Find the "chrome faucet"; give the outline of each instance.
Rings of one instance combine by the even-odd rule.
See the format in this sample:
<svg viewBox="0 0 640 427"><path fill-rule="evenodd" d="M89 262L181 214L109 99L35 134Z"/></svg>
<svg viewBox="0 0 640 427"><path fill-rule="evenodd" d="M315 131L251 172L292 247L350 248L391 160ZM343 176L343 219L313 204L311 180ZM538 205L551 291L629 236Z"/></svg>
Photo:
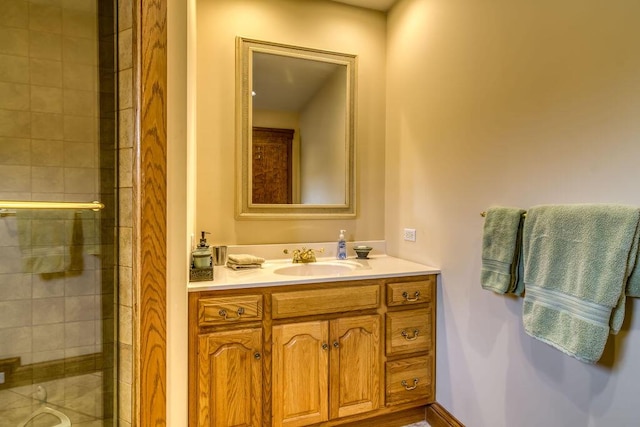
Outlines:
<svg viewBox="0 0 640 427"><path fill-rule="evenodd" d="M301 249L296 249L292 251L292 263L309 263L316 262L316 257L315 252L323 253L324 249L322 248L318 250L311 249L307 249L304 247ZM288 248L283 251L285 254L289 254Z"/></svg>

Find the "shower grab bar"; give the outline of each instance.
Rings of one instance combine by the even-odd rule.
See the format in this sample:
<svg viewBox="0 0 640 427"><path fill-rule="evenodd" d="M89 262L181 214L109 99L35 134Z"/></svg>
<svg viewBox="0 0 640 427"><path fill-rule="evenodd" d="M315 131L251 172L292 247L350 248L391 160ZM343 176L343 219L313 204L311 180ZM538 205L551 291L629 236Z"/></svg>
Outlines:
<svg viewBox="0 0 640 427"><path fill-rule="evenodd" d="M65 209L88 210L98 211L104 208L104 204L98 201L88 202L57 202L35 201L14 201L0 200L0 212L4 212L6 215L11 213L4 210L9 209Z"/></svg>

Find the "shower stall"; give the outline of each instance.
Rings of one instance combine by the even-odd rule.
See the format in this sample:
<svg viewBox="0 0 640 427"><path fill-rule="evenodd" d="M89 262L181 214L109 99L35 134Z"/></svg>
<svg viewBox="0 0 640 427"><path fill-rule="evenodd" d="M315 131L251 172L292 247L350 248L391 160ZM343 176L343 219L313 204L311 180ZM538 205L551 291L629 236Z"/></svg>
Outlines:
<svg viewBox="0 0 640 427"><path fill-rule="evenodd" d="M117 0L0 0L0 197L0 427L60 426L113 426L117 423L116 390L118 275L117 157L118 141L117 112Z"/></svg>

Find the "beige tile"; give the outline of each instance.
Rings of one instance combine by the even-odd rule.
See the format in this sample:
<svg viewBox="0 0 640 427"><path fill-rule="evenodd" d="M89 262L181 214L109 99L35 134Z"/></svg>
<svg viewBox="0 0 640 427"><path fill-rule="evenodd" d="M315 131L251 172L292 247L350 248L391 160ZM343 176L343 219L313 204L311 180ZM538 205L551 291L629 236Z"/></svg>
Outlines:
<svg viewBox="0 0 640 427"><path fill-rule="evenodd" d="M97 94L93 91L83 90L65 89L63 93L63 102L65 114L71 115L97 117Z"/></svg>
<svg viewBox="0 0 640 427"><path fill-rule="evenodd" d="M60 61L62 58L62 38L61 34L56 34L48 32L31 31L29 35L29 56L33 58L55 60Z"/></svg>
<svg viewBox="0 0 640 427"><path fill-rule="evenodd" d="M63 87L66 88L84 90L96 90L97 86L97 69L95 66L82 64L68 63L63 63Z"/></svg>
<svg viewBox="0 0 640 427"><path fill-rule="evenodd" d="M32 191L45 193L50 192L64 192L64 174L62 169L58 167L40 166L34 166L32 169Z"/></svg>
<svg viewBox="0 0 640 427"><path fill-rule="evenodd" d="M64 158L63 145L63 141L33 139L31 142L32 150L31 156L33 166L63 166Z"/></svg>
<svg viewBox="0 0 640 427"><path fill-rule="evenodd" d="M125 267L133 267L132 262L132 246L133 242L132 237L132 229L127 227L119 227L119 259L118 265Z"/></svg>
<svg viewBox="0 0 640 427"><path fill-rule="evenodd" d="M132 222L133 215L133 192L131 187L125 187L120 189L119 194L119 217L119 224L124 227L133 227L133 220Z"/></svg>
<svg viewBox="0 0 640 427"><path fill-rule="evenodd" d="M95 345L96 341L95 330L95 321L89 320L90 321L68 322L64 323L64 343L67 348L91 345Z"/></svg>
<svg viewBox="0 0 640 427"><path fill-rule="evenodd" d="M62 113L63 111L62 89L58 87L35 86L31 85L31 110L37 112Z"/></svg>
<svg viewBox="0 0 640 427"><path fill-rule="evenodd" d="M58 297L56 298L34 299L32 301L32 324L36 325L55 324L65 322L65 298Z"/></svg>
<svg viewBox="0 0 640 427"><path fill-rule="evenodd" d="M30 138L31 118L31 114L28 112L21 111L1 110L0 108L0 136L7 137Z"/></svg>
<svg viewBox="0 0 640 427"><path fill-rule="evenodd" d="M12 83L0 82L0 108L4 109L28 111L30 107L29 92L29 85L17 83Z"/></svg>
<svg viewBox="0 0 640 427"><path fill-rule="evenodd" d="M62 27L62 11L61 7L44 4L31 3L29 9L29 27L31 30L52 32L53 33L61 33Z"/></svg>
<svg viewBox="0 0 640 427"><path fill-rule="evenodd" d="M33 294L33 298L45 298L59 296L64 296L64 281L55 279L51 280L47 280L43 279L40 275L34 275L32 286Z"/></svg>
<svg viewBox="0 0 640 427"><path fill-rule="evenodd" d="M42 5L51 6L62 7L62 0L28 0L30 4L31 3Z"/></svg>
<svg viewBox="0 0 640 427"><path fill-rule="evenodd" d="M96 1L78 0L63 0L62 5L63 9L79 10L80 11L96 13Z"/></svg>
<svg viewBox="0 0 640 427"><path fill-rule="evenodd" d="M132 308L124 306L119 306L119 342L124 344L133 345L133 327Z"/></svg>
<svg viewBox="0 0 640 427"><path fill-rule="evenodd" d="M25 29L16 28L0 27L0 53L4 54L24 56L28 56L29 48L29 32Z"/></svg>
<svg viewBox="0 0 640 427"><path fill-rule="evenodd" d="M59 114L41 113L32 113L31 118L32 119L31 126L31 137L35 139L42 139L59 140L63 139L63 116Z"/></svg>
<svg viewBox="0 0 640 427"><path fill-rule="evenodd" d="M132 295L133 290L132 277L132 268L128 267L122 267L122 265L119 269L119 303L124 306L131 307L133 306Z"/></svg>
<svg viewBox="0 0 640 427"><path fill-rule="evenodd" d="M67 141L95 142L97 139L98 127L98 123L97 119L93 117L89 117L65 115L64 118L64 139Z"/></svg>
<svg viewBox="0 0 640 427"><path fill-rule="evenodd" d="M64 193L96 193L96 171L92 168L64 168Z"/></svg>
<svg viewBox="0 0 640 427"><path fill-rule="evenodd" d="M32 325L31 324L31 313L32 301L29 299L25 300L5 301L0 301L0 324L5 328L12 328Z"/></svg>
<svg viewBox="0 0 640 427"><path fill-rule="evenodd" d="M62 87L63 77L63 70L61 61L42 59L30 59L30 80L31 84L53 87Z"/></svg>
<svg viewBox="0 0 640 427"><path fill-rule="evenodd" d="M37 351L40 349L34 348L34 352L32 354L32 363L37 363L50 361L55 360L63 359L65 353L64 349L60 349L48 351Z"/></svg>
<svg viewBox="0 0 640 427"><path fill-rule="evenodd" d="M27 57L11 55L0 55L0 81L20 83L29 83L29 61Z"/></svg>
<svg viewBox="0 0 640 427"><path fill-rule="evenodd" d="M32 188L31 183L31 172L29 166L11 165L0 165L0 191L30 192Z"/></svg>
<svg viewBox="0 0 640 427"><path fill-rule="evenodd" d="M132 94L133 70L130 68L121 71L118 73L119 79L119 106L122 110L131 108L133 107Z"/></svg>
<svg viewBox="0 0 640 427"><path fill-rule="evenodd" d="M95 11L87 11L76 9L63 9L62 18L63 34L87 38L96 38L97 32L97 20ZM96 3L94 2L84 2L87 3Z"/></svg>
<svg viewBox="0 0 640 427"><path fill-rule="evenodd" d="M132 346L127 344L119 343L119 364L118 377L123 383L128 384L132 384L133 378L133 355Z"/></svg>
<svg viewBox="0 0 640 427"><path fill-rule="evenodd" d="M23 165L27 166L31 164L31 140L24 138L14 138L0 137L0 164L5 165Z"/></svg>
<svg viewBox="0 0 640 427"><path fill-rule="evenodd" d="M119 149L119 167L118 171L119 175L119 185L122 187L132 187L133 183L132 177L133 161L132 157L133 153L133 149Z"/></svg>
<svg viewBox="0 0 640 427"><path fill-rule="evenodd" d="M120 31L134 27L133 26L133 0L118 0L118 30Z"/></svg>
<svg viewBox="0 0 640 427"><path fill-rule="evenodd" d="M23 0L0 0L0 9L3 13L0 13L0 26L27 28L28 24L28 3Z"/></svg>
<svg viewBox="0 0 640 427"><path fill-rule="evenodd" d="M25 299L30 299L32 294L31 285L31 274L23 274L20 273L16 274L0 274L0 300L5 301ZM1 259L0 263L3 262Z"/></svg>
<svg viewBox="0 0 640 427"><path fill-rule="evenodd" d="M30 353L32 349L32 327L7 328L3 327L0 330L0 359L17 354L23 354ZM26 363L23 359L21 363Z"/></svg>
<svg viewBox="0 0 640 427"><path fill-rule="evenodd" d="M95 167L95 144L80 142L81 143L69 142L65 142L64 147L64 165L68 167L75 167L88 168Z"/></svg>
<svg viewBox="0 0 640 427"><path fill-rule="evenodd" d="M119 118L119 122L118 131L119 142L118 146L121 148L129 148L133 147L134 131L133 121L134 119L133 113L133 109L129 109L121 110L118 114Z"/></svg>
<svg viewBox="0 0 640 427"><path fill-rule="evenodd" d="M95 296L91 295L85 296L73 296L65 297L64 311L65 321L79 321L94 320L96 317L97 309Z"/></svg>
<svg viewBox="0 0 640 427"><path fill-rule="evenodd" d="M133 48L132 29L130 28L119 32L118 37L118 67L120 71L125 69L132 68L133 64Z"/></svg>
<svg viewBox="0 0 640 427"><path fill-rule="evenodd" d="M65 290L65 295L68 296L93 295L99 293L99 281L95 281L95 276L92 271L87 271L85 270L79 275L73 273L67 273L64 280Z"/></svg>
<svg viewBox="0 0 640 427"><path fill-rule="evenodd" d="M77 37L63 36L63 61L94 66L97 64L97 40L92 39Z"/></svg>
<svg viewBox="0 0 640 427"><path fill-rule="evenodd" d="M65 323L57 323L59 324L41 325L37 325L33 327L33 348L39 351L62 350L64 349L65 337Z"/></svg>

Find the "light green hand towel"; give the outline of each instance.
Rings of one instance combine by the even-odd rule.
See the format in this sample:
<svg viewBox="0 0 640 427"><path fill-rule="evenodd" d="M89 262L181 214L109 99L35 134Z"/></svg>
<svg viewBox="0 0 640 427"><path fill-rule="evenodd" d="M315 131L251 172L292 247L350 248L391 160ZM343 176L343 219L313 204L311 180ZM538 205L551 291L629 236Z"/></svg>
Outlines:
<svg viewBox="0 0 640 427"><path fill-rule="evenodd" d="M601 356L612 325L615 332L624 316L624 290L630 271L630 259L634 258L633 247L638 238L638 226L640 215L638 208L618 205L560 205L556 206L537 206L528 210L523 232L524 277L526 292L523 307L523 320L525 331L530 335L584 362L595 363Z"/></svg>
<svg viewBox="0 0 640 427"><path fill-rule="evenodd" d="M525 211L521 209L508 207L492 207L487 212L484 224L483 233L481 285L484 289L491 290L497 293L502 294L511 292L521 296L522 286L518 287L519 277L523 215Z"/></svg>

